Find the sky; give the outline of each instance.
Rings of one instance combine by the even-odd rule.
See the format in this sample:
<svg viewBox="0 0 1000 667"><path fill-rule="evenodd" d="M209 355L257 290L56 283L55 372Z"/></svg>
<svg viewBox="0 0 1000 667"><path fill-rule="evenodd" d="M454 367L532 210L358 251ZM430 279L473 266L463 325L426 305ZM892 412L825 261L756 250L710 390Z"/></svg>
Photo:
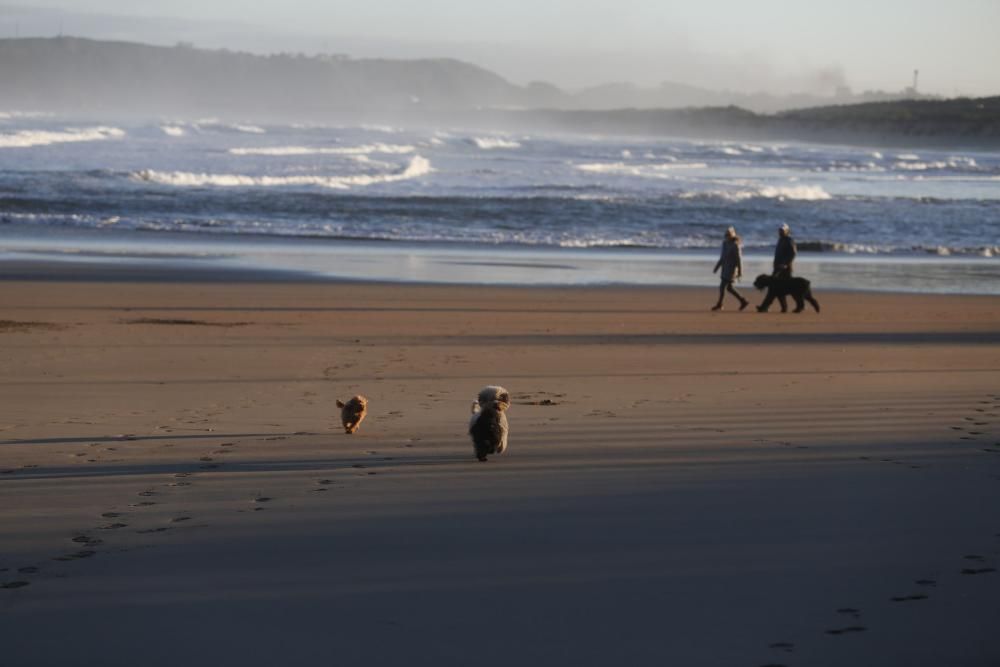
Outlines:
<svg viewBox="0 0 1000 667"><path fill-rule="evenodd" d="M542 79L570 89L601 83L627 81L645 86L669 80L718 90L829 93L838 85L848 85L856 92L872 89L897 91L911 84L914 70L919 70L919 90L944 95L1000 95L1000 0L685 0L242 0L20 0L15 7L0 0L0 36L65 33L75 35L170 44L185 40L209 48L225 47L260 52L286 51L346 53L356 57L454 57L484 66L519 84Z"/></svg>

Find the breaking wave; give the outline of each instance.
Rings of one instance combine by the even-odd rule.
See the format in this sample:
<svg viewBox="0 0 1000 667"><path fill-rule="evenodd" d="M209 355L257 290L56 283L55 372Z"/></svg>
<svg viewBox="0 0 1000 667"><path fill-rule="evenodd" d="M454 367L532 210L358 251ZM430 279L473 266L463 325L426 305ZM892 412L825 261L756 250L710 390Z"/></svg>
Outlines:
<svg viewBox="0 0 1000 667"><path fill-rule="evenodd" d="M183 127L171 125L164 125L159 128L167 135L173 137L179 137L184 136L186 132Z"/></svg>
<svg viewBox="0 0 1000 667"><path fill-rule="evenodd" d="M231 132L251 134L266 134L266 130L260 126L242 123L226 123L214 118L209 118L196 121L192 126L197 130L203 130L207 129L216 131Z"/></svg>
<svg viewBox="0 0 1000 667"><path fill-rule="evenodd" d="M979 171L980 169L975 159L966 157L950 157L945 160L941 160L926 162L907 159L898 161L894 164L894 168L910 171L956 170L959 171Z"/></svg>
<svg viewBox="0 0 1000 667"><path fill-rule="evenodd" d="M392 154L407 154L415 151L415 147L411 145L404 145L378 143L372 144L348 147L319 147L295 146L232 148L228 152L235 155L280 156L323 155L349 155Z"/></svg>
<svg viewBox="0 0 1000 667"><path fill-rule="evenodd" d="M623 162L613 163L590 163L574 165L577 170L593 173L614 174L636 176L650 178L661 178L666 177L666 172L683 169L703 169L708 167L707 163L701 162L694 162L690 163L676 162L648 165L630 165Z"/></svg>
<svg viewBox="0 0 1000 667"><path fill-rule="evenodd" d="M514 149L521 148L522 144L516 141L495 137L473 137L472 142L479 148L483 150L506 149Z"/></svg>
<svg viewBox="0 0 1000 667"><path fill-rule="evenodd" d="M119 128L100 126L89 128L68 128L62 131L27 130L9 134L0 134L0 148L21 148L65 143L99 141L124 137L126 133Z"/></svg>
<svg viewBox="0 0 1000 667"><path fill-rule="evenodd" d="M406 168L396 173L371 175L365 174L342 176L254 176L235 174L220 174L148 170L135 172L130 176L135 180L179 187L270 187L293 186L315 186L336 189L346 189L407 180L420 177L432 172L431 162L420 156L414 156Z"/></svg>
<svg viewBox="0 0 1000 667"><path fill-rule="evenodd" d="M683 199L691 199L712 198L735 202L758 198L784 200L817 201L829 200L833 197L821 187L810 185L802 185L800 186L786 186L782 187L768 186L753 189L726 191L685 192L678 196Z"/></svg>

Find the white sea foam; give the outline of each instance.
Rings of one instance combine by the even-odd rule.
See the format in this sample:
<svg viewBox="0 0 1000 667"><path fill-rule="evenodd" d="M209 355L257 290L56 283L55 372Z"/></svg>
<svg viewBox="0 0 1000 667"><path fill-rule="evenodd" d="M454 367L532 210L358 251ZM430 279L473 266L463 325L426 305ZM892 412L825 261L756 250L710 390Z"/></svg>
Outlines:
<svg viewBox="0 0 1000 667"><path fill-rule="evenodd" d="M742 151L736 148L728 146L725 146L718 148L718 151L726 155L733 156L737 156L744 155Z"/></svg>
<svg viewBox="0 0 1000 667"><path fill-rule="evenodd" d="M660 164L642 165L627 164L623 162L613 163L588 163L574 165L577 170L593 173L626 175L650 178L669 178L669 171L687 169L700 169L707 168L707 163L700 162L692 163L673 162Z"/></svg>
<svg viewBox="0 0 1000 667"><path fill-rule="evenodd" d="M295 146L233 148L228 152L235 155L282 156L313 155L359 155L382 154L405 154L415 152L415 147L411 145L404 145L378 143L357 146L343 147L319 147Z"/></svg>
<svg viewBox="0 0 1000 667"><path fill-rule="evenodd" d="M911 153L906 153L904 154L898 154L896 157L897 160L910 161L914 161L920 159L919 155Z"/></svg>
<svg viewBox="0 0 1000 667"><path fill-rule="evenodd" d="M798 185L796 186L764 186L759 188L727 191L706 191L681 193L679 197L683 199L716 198L732 201L742 201L757 198L763 198L783 200L819 201L832 199L832 196L819 186L811 185Z"/></svg>
<svg viewBox="0 0 1000 667"><path fill-rule="evenodd" d="M186 132L183 127L178 126L174 125L164 125L159 128L167 135L173 137L179 137L184 136Z"/></svg>
<svg viewBox="0 0 1000 667"><path fill-rule="evenodd" d="M518 142L497 137L473 137L472 142L479 148L483 150L506 149L516 149L521 147L521 144Z"/></svg>
<svg viewBox="0 0 1000 667"><path fill-rule="evenodd" d="M255 125L242 123L226 123L214 118L200 119L193 124L194 128L198 130L209 129L251 134L266 134L266 129Z"/></svg>
<svg viewBox="0 0 1000 667"><path fill-rule="evenodd" d="M401 132L401 130L392 126L372 124L363 124L359 127L366 131L377 132L389 134L396 134Z"/></svg>
<svg viewBox="0 0 1000 667"><path fill-rule="evenodd" d="M394 173L380 174L364 174L341 176L254 176L235 174L216 174L172 171L143 170L132 174L132 178L136 180L180 187L269 187L292 186L315 186L336 189L345 189L407 180L426 175L433 171L430 162L421 156L414 156L405 169Z"/></svg>
<svg viewBox="0 0 1000 667"><path fill-rule="evenodd" d="M978 165L974 158L952 156L945 160L941 160L928 162L912 161L902 161L896 162L893 166L898 169L913 171L944 170L948 169L965 170L974 170L978 169Z"/></svg>
<svg viewBox="0 0 1000 667"><path fill-rule="evenodd" d="M98 141L124 137L126 133L119 128L101 126L88 128L67 128L63 131L31 130L26 130L10 134L0 134L0 148L19 148L50 145L60 143L65 143Z"/></svg>

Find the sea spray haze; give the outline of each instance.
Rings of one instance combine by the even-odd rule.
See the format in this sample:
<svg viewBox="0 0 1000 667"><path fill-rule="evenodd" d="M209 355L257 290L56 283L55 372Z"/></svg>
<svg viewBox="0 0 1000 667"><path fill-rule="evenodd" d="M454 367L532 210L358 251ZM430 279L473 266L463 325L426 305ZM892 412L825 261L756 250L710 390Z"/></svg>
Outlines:
<svg viewBox="0 0 1000 667"><path fill-rule="evenodd" d="M262 235L585 248L630 247L677 249L714 249L725 226L736 225L750 250L770 248L779 224L789 223L801 247L837 253L869 253L875 256L939 254L990 256L997 253L1000 219L1000 153L963 150L896 150L812 144L724 142L463 131L452 127L419 131L390 127L338 127L314 125L263 125L204 119L196 122L165 119L146 123L83 122L5 112L0 119L0 218L4 223L48 228L83 227L241 235Z"/></svg>

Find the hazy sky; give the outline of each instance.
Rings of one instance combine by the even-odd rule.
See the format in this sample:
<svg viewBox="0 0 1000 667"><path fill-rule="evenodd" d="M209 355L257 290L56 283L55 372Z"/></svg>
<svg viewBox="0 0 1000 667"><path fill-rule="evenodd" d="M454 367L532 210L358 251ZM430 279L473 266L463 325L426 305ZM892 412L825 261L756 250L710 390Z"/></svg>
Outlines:
<svg viewBox="0 0 1000 667"><path fill-rule="evenodd" d="M481 64L520 84L539 78L569 87L628 80L647 85L669 80L717 89L829 92L837 82L846 82L856 91L872 88L897 90L910 83L913 69L920 69L920 90L948 94L1000 94L1000 0L619 0L174 0L170 2L137 0L19 0L21 8L60 7L67 11L181 19L176 21L114 22L114 37L169 43L194 36L196 45L216 47L228 39L236 49L346 52L355 56L417 57L422 56L453 56ZM98 33L102 24L66 18L63 28L67 34ZM22 35L41 29L23 20ZM2 15L11 11L0 6L0 30L6 30ZM184 22L201 22L201 32Z"/></svg>

